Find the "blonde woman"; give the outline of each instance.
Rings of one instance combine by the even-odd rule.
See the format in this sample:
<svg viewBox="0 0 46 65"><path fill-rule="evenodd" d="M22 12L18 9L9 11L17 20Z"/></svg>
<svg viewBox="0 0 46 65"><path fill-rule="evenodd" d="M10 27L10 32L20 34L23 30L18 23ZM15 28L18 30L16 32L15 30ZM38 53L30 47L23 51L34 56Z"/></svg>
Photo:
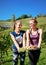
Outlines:
<svg viewBox="0 0 46 65"><path fill-rule="evenodd" d="M18 65L18 57L20 54L20 65L24 65L25 57L25 50L24 52L20 52L20 49L23 47L25 47L25 31L23 31L21 30L22 24L23 23L19 20L17 20L14 25L14 31L10 33L11 38L13 41L13 47L12 45L13 51L13 65ZM22 51L23 51L23 50L22 49Z"/></svg>
<svg viewBox="0 0 46 65"><path fill-rule="evenodd" d="M30 65L37 65L38 60L40 55L40 51L42 39L42 29L38 28L37 27L37 23L38 23L36 19L32 18L29 23L30 25L30 29L26 31L28 32L26 32L27 38L27 49L29 50L28 53L30 61ZM31 51L30 47L33 47ZM34 49L33 50L33 48L34 48Z"/></svg>

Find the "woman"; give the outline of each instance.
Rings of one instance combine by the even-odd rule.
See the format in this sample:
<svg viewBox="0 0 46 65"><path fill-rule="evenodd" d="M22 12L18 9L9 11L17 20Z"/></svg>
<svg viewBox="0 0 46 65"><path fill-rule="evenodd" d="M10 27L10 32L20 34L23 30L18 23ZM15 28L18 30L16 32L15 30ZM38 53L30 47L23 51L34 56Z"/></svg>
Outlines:
<svg viewBox="0 0 46 65"><path fill-rule="evenodd" d="M29 59L30 59L30 65L37 65L38 60L40 55L41 42L42 42L42 29L37 28L37 23L38 23L37 20L33 18L33 19L30 20L30 29L29 30L27 30L26 35L27 35L27 48L29 51L28 51ZM31 49L32 48L32 50ZM31 48L30 47L31 47ZM33 47L33 48L32 47ZM29 49L30 49L30 50Z"/></svg>
<svg viewBox="0 0 46 65"><path fill-rule="evenodd" d="M11 38L13 41L13 47L12 45L13 51L13 65L17 65L18 63L18 57L20 54L20 65L24 65L25 55L25 50L24 52L20 52L20 50L24 51L20 48L25 48L25 31L23 31L21 30L22 24L23 23L19 20L17 20L14 25L14 31L10 33Z"/></svg>

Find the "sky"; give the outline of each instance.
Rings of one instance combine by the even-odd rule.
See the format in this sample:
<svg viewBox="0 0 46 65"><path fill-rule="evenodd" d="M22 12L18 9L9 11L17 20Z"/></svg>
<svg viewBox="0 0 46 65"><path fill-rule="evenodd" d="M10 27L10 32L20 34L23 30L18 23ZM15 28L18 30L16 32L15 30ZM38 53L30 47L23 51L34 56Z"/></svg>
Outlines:
<svg viewBox="0 0 46 65"><path fill-rule="evenodd" d="M24 14L31 15L34 17L41 13L42 14L46 14L46 0L0 0L0 20L6 20L11 18L13 14L14 14L16 18L17 18Z"/></svg>

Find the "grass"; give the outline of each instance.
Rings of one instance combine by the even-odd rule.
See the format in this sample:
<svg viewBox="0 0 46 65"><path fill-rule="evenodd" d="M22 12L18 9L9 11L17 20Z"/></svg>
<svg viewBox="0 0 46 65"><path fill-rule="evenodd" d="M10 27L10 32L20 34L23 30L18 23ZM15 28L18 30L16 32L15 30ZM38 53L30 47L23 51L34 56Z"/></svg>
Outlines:
<svg viewBox="0 0 46 65"><path fill-rule="evenodd" d="M46 65L46 44L45 46L46 41L43 42L42 45L41 52L39 60L37 65ZM5 55L7 54L3 55L3 64L1 65L13 65L12 60L12 51L8 50L8 56ZM25 30L29 29L30 25L29 27L29 22L30 18L25 18L27 19L21 19L22 21L22 25L23 23L22 29ZM46 17L39 17L41 18L37 18L38 23L38 27L40 25L45 25L45 30L46 32ZM29 65L29 62L28 53L26 52L25 65ZM11 25L11 22L0 22L1 25L7 25L5 24L10 25ZM45 33L44 37L44 41L45 40L46 36L45 38L46 33ZM20 59L18 62L18 65L20 64ZM4 32L3 30L2 32ZM6 30L5 29L5 31L6 31Z"/></svg>
<svg viewBox="0 0 46 65"><path fill-rule="evenodd" d="M46 17L39 17L38 19L37 17L38 25L45 24L46 24ZM29 25L29 20L30 22L31 18L27 18L25 19L21 19L23 26L24 27L25 25L28 29ZM3 22L4 21L0 22L0 25L12 25L12 20L11 22L7 21Z"/></svg>

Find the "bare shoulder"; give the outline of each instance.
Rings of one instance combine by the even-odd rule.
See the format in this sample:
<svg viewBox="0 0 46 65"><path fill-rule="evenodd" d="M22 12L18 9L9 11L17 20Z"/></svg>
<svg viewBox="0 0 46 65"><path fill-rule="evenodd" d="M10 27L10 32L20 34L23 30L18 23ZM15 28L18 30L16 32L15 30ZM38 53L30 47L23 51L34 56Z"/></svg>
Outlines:
<svg viewBox="0 0 46 65"><path fill-rule="evenodd" d="M41 35L43 32L44 31L40 28L39 27L38 31Z"/></svg>
<svg viewBox="0 0 46 65"><path fill-rule="evenodd" d="M12 31L10 34L11 38L15 37L14 36Z"/></svg>
<svg viewBox="0 0 46 65"><path fill-rule="evenodd" d="M28 33L29 35L30 31L28 28L26 32L27 33Z"/></svg>
<svg viewBox="0 0 46 65"><path fill-rule="evenodd" d="M12 35L10 32L10 37Z"/></svg>

